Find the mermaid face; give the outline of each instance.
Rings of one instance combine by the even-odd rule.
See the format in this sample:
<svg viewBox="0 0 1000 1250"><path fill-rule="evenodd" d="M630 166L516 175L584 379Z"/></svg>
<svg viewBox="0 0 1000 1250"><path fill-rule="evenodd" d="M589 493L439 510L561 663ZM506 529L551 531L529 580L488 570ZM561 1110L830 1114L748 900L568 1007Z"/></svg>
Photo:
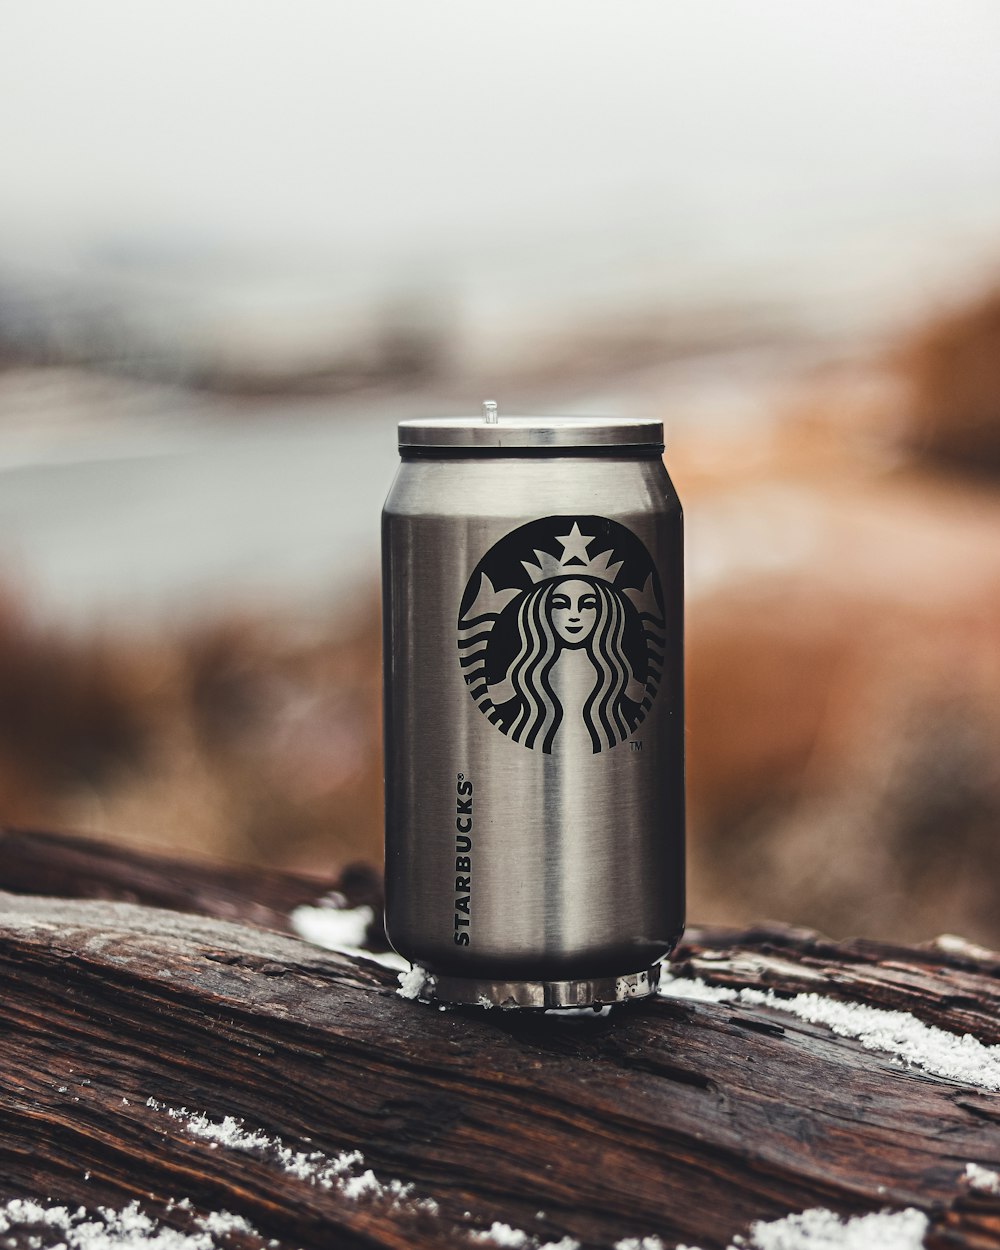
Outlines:
<svg viewBox="0 0 1000 1250"><path fill-rule="evenodd" d="M549 614L552 626L557 636L565 646L574 648L582 646L592 634L598 616L598 596L595 590L589 583L579 579L564 579L554 587L549 602Z"/></svg>

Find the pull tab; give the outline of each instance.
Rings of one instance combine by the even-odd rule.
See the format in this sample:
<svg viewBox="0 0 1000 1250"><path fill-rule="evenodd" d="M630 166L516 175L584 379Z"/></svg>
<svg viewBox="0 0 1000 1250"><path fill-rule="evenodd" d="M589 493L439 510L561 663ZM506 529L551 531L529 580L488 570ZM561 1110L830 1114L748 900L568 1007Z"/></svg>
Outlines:
<svg viewBox="0 0 1000 1250"><path fill-rule="evenodd" d="M499 419L497 402L493 400L488 400L483 402L482 407L484 423L489 424L498 424Z"/></svg>

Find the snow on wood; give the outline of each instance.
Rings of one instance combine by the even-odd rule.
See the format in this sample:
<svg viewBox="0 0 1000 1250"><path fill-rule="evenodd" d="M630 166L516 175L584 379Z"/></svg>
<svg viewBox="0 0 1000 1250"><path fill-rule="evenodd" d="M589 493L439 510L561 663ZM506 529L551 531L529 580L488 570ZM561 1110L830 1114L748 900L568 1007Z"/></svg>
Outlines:
<svg viewBox="0 0 1000 1250"><path fill-rule="evenodd" d="M996 952L977 944L972 943L960 936L952 934L942 934L934 939L933 946L937 949L947 953L975 960L985 960L996 961L1000 956Z"/></svg>
<svg viewBox="0 0 1000 1250"><path fill-rule="evenodd" d="M469 1240L475 1244L500 1247L504 1250L579 1250L580 1243L573 1238L565 1237L555 1242L546 1242L541 1244L522 1230L514 1228L507 1224L497 1221L487 1231L474 1231L469 1234Z"/></svg>
<svg viewBox="0 0 1000 1250"><path fill-rule="evenodd" d="M1000 1195L1000 1173L970 1162L966 1165L963 1177L969 1188L982 1193Z"/></svg>
<svg viewBox="0 0 1000 1250"><path fill-rule="evenodd" d="M692 930L673 967L683 990L587 1019L469 1009L437 1012L399 998L394 969L258 928L250 877L233 886L217 872L206 906L227 909L227 921L135 904L0 895L0 1054L0 1204L31 1198L42 1212L56 1204L107 1238L83 1247L54 1225L19 1225L17 1246L65 1244L69 1250L125 1250L107 1231L137 1200L147 1236L209 1237L228 1250L404 1250L599 1248L650 1250L685 1245L710 1250L854 1250L860 1244L909 1250L925 1220L927 1250L1000 1250L1000 1198L986 1181L1000 1173L1000 1097L982 1082L930 1076L927 1046L970 1036L977 1073L1000 1042L1000 965L965 950L836 942L767 925L742 932ZM120 863L116 882L135 897L164 897L147 863L136 885ZM175 865L174 890L188 907L199 898L198 867ZM272 875L265 885L283 921L303 899ZM348 911L377 906L377 899L343 888ZM207 1250L207 1241L164 1243L157 1250Z"/></svg>
<svg viewBox="0 0 1000 1250"><path fill-rule="evenodd" d="M826 1209L814 1208L769 1222L755 1221L746 1236L736 1235L726 1250L922 1250L929 1223L926 1214L912 1208L896 1212L886 1211L845 1219ZM664 1242L656 1235L638 1239L622 1239L613 1250L666 1250ZM692 1246L679 1243L675 1250L699 1250Z"/></svg>
<svg viewBox="0 0 1000 1250"><path fill-rule="evenodd" d="M211 1145L257 1155L275 1161L283 1171L299 1180L329 1190L334 1189L347 1200L356 1201L362 1197L389 1201L393 1205L404 1203L435 1215L438 1205L432 1198L414 1198L414 1186L396 1179L379 1181L371 1169L366 1169L364 1155L357 1149L345 1150L332 1159L319 1151L296 1151L285 1145L280 1137L272 1137L259 1129L248 1131L241 1120L228 1116L220 1121L213 1121L205 1114L166 1106L150 1097L146 1105L154 1110L165 1112L171 1119L181 1122L193 1136L209 1141Z"/></svg>
<svg viewBox="0 0 1000 1250"><path fill-rule="evenodd" d="M302 939L320 947L376 962L382 966L403 972L410 968L409 962L394 952L374 952L365 948L366 935L375 917L373 909L366 905L355 908L342 908L302 905L293 910L289 916L290 927Z"/></svg>
<svg viewBox="0 0 1000 1250"><path fill-rule="evenodd" d="M776 1221L753 1223L746 1238L735 1243L729 1250L854 1250L921 1250L929 1222L925 1214L912 1208L897 1212L879 1212L844 1220L828 1209L809 1209Z"/></svg>
<svg viewBox="0 0 1000 1250"><path fill-rule="evenodd" d="M960 1036L922 1022L909 1013L874 1008L862 1003L845 1002L813 993L802 993L787 997L751 988L738 989L710 985L700 978L667 977L661 979L659 992L662 996L714 1003L736 1002L753 1006L761 1006L829 1027L836 1035L857 1040L866 1049L890 1054L900 1063L921 1069L931 1074L993 1092L1000 1091L1000 1046L986 1046L968 1033Z"/></svg>
<svg viewBox="0 0 1000 1250"><path fill-rule="evenodd" d="M418 965L414 965L406 971L400 973L398 977L399 986L396 992L399 997L410 1000L417 1000L424 990L428 980L428 972Z"/></svg>
<svg viewBox="0 0 1000 1250"><path fill-rule="evenodd" d="M283 1171L301 1181L337 1192L349 1201L371 1200L388 1201L393 1207L403 1204L436 1216L440 1210L433 1198L415 1196L414 1185L397 1179L379 1180L371 1169L366 1169L364 1155L358 1150L343 1151L333 1159L318 1151L303 1152L290 1149L279 1137L271 1137L260 1129L248 1130L242 1122L230 1116L216 1122L201 1113L166 1106L150 1097L147 1107L165 1113L173 1120L181 1122L193 1136L207 1140L213 1145L256 1155L275 1161ZM579 1250L579 1242L569 1237L543 1242L523 1231L495 1221L488 1229L467 1231L464 1235L473 1243L489 1244L516 1250ZM228 1231L221 1216L206 1217L205 1228L212 1232L211 1222L215 1221L223 1231Z"/></svg>
<svg viewBox="0 0 1000 1250"><path fill-rule="evenodd" d="M292 911L289 917L292 929L303 939L327 948L359 950L364 947L368 928L374 918L373 908L366 906L351 908L319 907L302 905Z"/></svg>
<svg viewBox="0 0 1000 1250"><path fill-rule="evenodd" d="M49 1246L54 1234L63 1250L211 1250L223 1244L230 1234L241 1234L261 1245L265 1244L257 1230L243 1217L224 1211L192 1216L191 1231L183 1231L165 1225L143 1212L136 1200L120 1210L102 1207L92 1212L81 1206L71 1211L67 1206L47 1204L29 1199L13 1199L0 1206L0 1234L8 1234L6 1245Z"/></svg>

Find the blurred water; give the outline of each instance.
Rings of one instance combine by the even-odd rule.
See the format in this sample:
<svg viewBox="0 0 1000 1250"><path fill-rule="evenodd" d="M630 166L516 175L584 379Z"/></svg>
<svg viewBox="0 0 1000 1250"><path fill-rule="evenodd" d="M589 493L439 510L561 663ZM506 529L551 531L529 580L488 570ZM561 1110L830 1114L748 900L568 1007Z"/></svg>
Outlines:
<svg viewBox="0 0 1000 1250"><path fill-rule="evenodd" d="M39 615L69 626L102 622L117 628L164 618L178 620L239 607L300 611L350 606L338 600L372 584L378 576L378 515L397 464L393 423L402 416L400 404L356 404L331 421L328 403L291 403L257 406L251 415L200 412L196 399L185 407L183 393L157 415L56 440L0 462L0 580L20 591Z"/></svg>
<svg viewBox="0 0 1000 1250"><path fill-rule="evenodd" d="M23 370L0 375L0 588L11 587L43 618L76 628L102 622L119 627L188 619L242 608L284 611L300 619L343 610L375 587L379 572L379 512L398 465L395 423L410 417L474 412L481 396L457 381L448 389L305 399L239 400L68 370ZM772 399L787 375L823 347L788 344L690 356L584 382L570 372L536 393L536 402L505 411L609 413L665 417L669 436L693 424L725 437L749 429L762 439L781 409Z"/></svg>

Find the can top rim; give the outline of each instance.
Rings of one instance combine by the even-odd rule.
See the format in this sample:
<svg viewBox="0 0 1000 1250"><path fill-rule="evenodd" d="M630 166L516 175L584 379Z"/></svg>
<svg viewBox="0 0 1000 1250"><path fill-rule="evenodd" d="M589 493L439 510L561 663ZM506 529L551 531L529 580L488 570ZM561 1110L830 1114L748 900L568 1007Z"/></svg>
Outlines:
<svg viewBox="0 0 1000 1250"><path fill-rule="evenodd" d="M662 448L664 439L662 420L591 416L502 416L493 424L485 422L481 416L411 419L398 424L399 449L418 447L485 449L585 447Z"/></svg>

